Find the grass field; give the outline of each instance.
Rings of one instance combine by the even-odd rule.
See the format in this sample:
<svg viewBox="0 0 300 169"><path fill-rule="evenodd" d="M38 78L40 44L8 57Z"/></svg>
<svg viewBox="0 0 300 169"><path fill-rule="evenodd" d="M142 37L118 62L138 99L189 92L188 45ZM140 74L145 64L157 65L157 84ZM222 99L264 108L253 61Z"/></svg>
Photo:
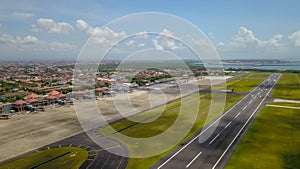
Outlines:
<svg viewBox="0 0 300 169"><path fill-rule="evenodd" d="M247 132L242 141L238 146L233 155L230 159L225 169L263 169L267 168L278 169L286 168L292 169L296 169L300 168L300 138L299 140L300 132L300 110L295 109L291 109L272 107L265 107L258 115L254 122L250 128ZM294 104L288 104L291 106Z"/></svg>
<svg viewBox="0 0 300 169"><path fill-rule="evenodd" d="M296 100L300 100L300 74L294 74L290 73L288 74L283 74L280 81L279 82L276 86L272 94L273 97L276 98L287 99Z"/></svg>
<svg viewBox="0 0 300 169"><path fill-rule="evenodd" d="M236 92L247 92L251 90L251 89L255 87L266 78L271 75L268 73L250 73L240 78L227 82L227 89L231 89L234 88Z"/></svg>
<svg viewBox="0 0 300 169"><path fill-rule="evenodd" d="M239 78L235 79L232 80L227 82L226 87L227 85L227 90L232 90L230 89L234 88L235 92L246 92L250 91L253 87L255 87L263 80L269 76L270 76L270 73L249 73ZM213 90L220 90L222 86L221 84L221 86L217 86L213 87Z"/></svg>
<svg viewBox="0 0 300 169"><path fill-rule="evenodd" d="M113 128L123 134L131 137L140 138L144 138L149 137L160 134L170 127L173 123L177 116L181 106L181 100L175 101L167 104L165 110L161 113L157 111L162 109L160 108L154 109L138 115L132 118L136 121L142 120L143 118L150 117L156 118L156 115L160 117L153 121L149 123L138 123L125 119L119 122L112 124ZM185 104L196 104L193 100L197 101L196 97L200 97L200 104L197 117L195 122L191 130L181 142L182 142L192 135L197 131L202 128L206 120L210 121L219 115L223 110L215 110L208 118L207 116L211 103L211 98L209 93L195 94L187 97L182 100L189 100L191 101ZM243 92L247 92L264 80L269 74L256 73L252 73L244 76L242 78L233 80L228 83L230 88L234 87L238 91ZM172 150L159 155L147 158L130 158L127 167L129 169L137 168L141 169L150 167ZM239 100L243 96L234 94L228 94L226 97L226 102L225 109L229 107ZM114 137L111 130L105 128L99 132L106 134L107 135L111 134L111 137ZM135 151L133 145L127 145L130 151ZM225 93L219 93L219 95L225 96ZM184 113L189 113L187 108ZM185 106L188 107L194 107L192 106ZM184 105L185 101L183 101Z"/></svg>
<svg viewBox="0 0 300 169"><path fill-rule="evenodd" d="M72 169L79 168L87 158L89 153L85 150L80 148L74 147L62 147L60 148L53 148L46 150L41 151L33 154L8 163L3 166L0 166L1 169L26 169L36 167L40 169L47 169L51 168L55 169L57 168Z"/></svg>

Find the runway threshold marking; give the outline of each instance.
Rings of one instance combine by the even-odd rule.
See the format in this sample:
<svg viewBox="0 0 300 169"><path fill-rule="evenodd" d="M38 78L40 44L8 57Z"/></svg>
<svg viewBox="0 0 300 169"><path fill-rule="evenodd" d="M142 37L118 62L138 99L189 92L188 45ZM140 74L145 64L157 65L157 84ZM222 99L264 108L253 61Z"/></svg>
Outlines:
<svg viewBox="0 0 300 169"><path fill-rule="evenodd" d="M254 93L254 91L260 86L256 86L255 88L250 91L247 95L240 100L234 105L226 111L220 116L216 119L206 128L202 131L195 137L184 146L175 153L170 157L162 164L156 169L159 169L161 168L166 164L178 154L188 146L194 141L201 135L211 127L222 118L226 115L233 109L243 101L250 95Z"/></svg>
<svg viewBox="0 0 300 169"><path fill-rule="evenodd" d="M189 162L186 166L187 169L199 156L203 153L201 152L197 154L192 160L192 161Z"/></svg>
<svg viewBox="0 0 300 169"><path fill-rule="evenodd" d="M225 129L230 126L230 125L232 122L232 121L228 123L225 127Z"/></svg>
<svg viewBox="0 0 300 169"><path fill-rule="evenodd" d="M220 134L218 134L208 143L211 144L218 138Z"/></svg>
<svg viewBox="0 0 300 169"><path fill-rule="evenodd" d="M218 165L229 149L241 133L248 123L252 118L253 116L260 107L266 98L270 93L276 84L277 83L274 83L263 99L261 101L259 104L248 119L247 120L245 123L234 138L228 146L220 157L217 161L212 168L213 169L215 169L217 165Z"/></svg>

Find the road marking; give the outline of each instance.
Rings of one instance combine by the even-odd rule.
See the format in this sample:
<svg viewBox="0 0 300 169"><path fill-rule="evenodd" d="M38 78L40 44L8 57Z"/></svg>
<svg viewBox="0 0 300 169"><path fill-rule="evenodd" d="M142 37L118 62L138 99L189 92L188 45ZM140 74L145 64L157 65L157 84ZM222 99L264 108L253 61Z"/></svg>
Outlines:
<svg viewBox="0 0 300 169"><path fill-rule="evenodd" d="M245 110L247 108L247 104L246 106L241 110Z"/></svg>
<svg viewBox="0 0 300 169"><path fill-rule="evenodd" d="M192 160L193 161L189 161L191 162L186 165L186 168L188 168L199 156L203 153L201 152L197 154Z"/></svg>
<svg viewBox="0 0 300 169"><path fill-rule="evenodd" d="M115 146L99 149L94 151L97 152L106 151L112 149L121 148L121 149L123 148L119 145Z"/></svg>
<svg viewBox="0 0 300 169"><path fill-rule="evenodd" d="M233 118L237 118L240 114L240 111L239 113Z"/></svg>
<svg viewBox="0 0 300 169"><path fill-rule="evenodd" d="M252 100L251 99L248 105L252 103L254 101Z"/></svg>
<svg viewBox="0 0 300 169"><path fill-rule="evenodd" d="M72 144L70 144L69 147L72 147Z"/></svg>
<svg viewBox="0 0 300 169"><path fill-rule="evenodd" d="M218 134L208 143L211 144L218 138L220 134Z"/></svg>
<svg viewBox="0 0 300 169"><path fill-rule="evenodd" d="M225 155L229 149L241 133L248 123L252 118L255 113L260 107L264 101L270 93L274 87L276 83L274 83L270 89L262 100L256 108L251 115L247 120L245 124L243 126L239 131L237 134L225 150L221 156L217 161L213 167L211 168L213 169L217 168L216 167Z"/></svg>
<svg viewBox="0 0 300 169"><path fill-rule="evenodd" d="M194 141L201 135L211 127L222 118L226 115L233 109L238 105L250 95L254 93L256 89L257 90L258 89L260 85L257 86L253 89L244 97L240 100L224 113L216 119L206 128L202 131L195 137L189 142L175 153L170 157L162 164L156 169L159 169L161 168L166 164L178 154L188 146Z"/></svg>
<svg viewBox="0 0 300 169"><path fill-rule="evenodd" d="M232 121L228 123L225 127L225 129L230 126L230 125L232 122Z"/></svg>
<svg viewBox="0 0 300 169"><path fill-rule="evenodd" d="M276 107L283 108L296 109L300 109L300 107L295 107L287 106L273 105L267 105L265 106L272 107Z"/></svg>

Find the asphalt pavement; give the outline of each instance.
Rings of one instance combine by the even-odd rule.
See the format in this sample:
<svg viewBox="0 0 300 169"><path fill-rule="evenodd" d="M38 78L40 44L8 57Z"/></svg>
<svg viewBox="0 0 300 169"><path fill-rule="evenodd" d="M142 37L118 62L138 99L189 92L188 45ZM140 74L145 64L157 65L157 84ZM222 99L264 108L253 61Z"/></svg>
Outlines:
<svg viewBox="0 0 300 169"><path fill-rule="evenodd" d="M281 74L273 74L267 78L258 86L214 120L208 125L203 128L185 142L159 161L159 162L151 168L164 169L181 169L186 168L197 169L202 168L206 169L215 168L224 168L225 164L232 154L235 148L239 143L258 112L266 103L269 98L269 95L281 76ZM105 144L101 147L92 141L85 132L73 136L45 146L36 150L22 155L22 156L46 149L67 146L74 146L86 149L89 153L89 157L80 168L94 168L117 169L126 168L128 159L124 157L116 155L106 150L109 149L118 149L125 153L129 153L125 145L115 140L105 138L99 134L99 127L88 131L92 134L101 142L101 138L105 142L109 141L109 144ZM202 139L208 135L209 135L208 139ZM20 156L15 158L16 159L20 158Z"/></svg>
<svg viewBox="0 0 300 169"><path fill-rule="evenodd" d="M189 139L163 158L151 168L164 169L181 169L185 168L194 169L201 169L199 168L207 169L224 168L229 158L247 130L252 123L260 109L264 107L267 101L270 97L269 95L281 76L281 74L272 74L248 94L226 111L208 125L191 137Z"/></svg>

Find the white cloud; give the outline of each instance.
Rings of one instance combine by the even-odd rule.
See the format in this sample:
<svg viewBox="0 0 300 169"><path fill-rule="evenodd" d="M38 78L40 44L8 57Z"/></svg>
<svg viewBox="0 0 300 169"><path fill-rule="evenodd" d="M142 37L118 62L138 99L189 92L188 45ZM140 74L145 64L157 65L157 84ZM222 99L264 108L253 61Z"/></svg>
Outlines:
<svg viewBox="0 0 300 169"><path fill-rule="evenodd" d="M294 46L295 46L299 47L300 45L300 29L299 31L295 32L289 36L287 37L290 39Z"/></svg>
<svg viewBox="0 0 300 169"><path fill-rule="evenodd" d="M267 40L267 44L273 46L277 47L281 45L279 42L284 36L282 34L278 34L274 36L268 41Z"/></svg>
<svg viewBox="0 0 300 169"><path fill-rule="evenodd" d="M0 43L3 44L33 44L38 42L38 39L35 37L31 35L30 35L23 37L14 37L8 34L2 33L4 34L0 34Z"/></svg>
<svg viewBox="0 0 300 169"><path fill-rule="evenodd" d="M81 31L86 30L90 27L88 23L83 20L80 19L76 21L76 25L77 29L79 29Z"/></svg>
<svg viewBox="0 0 300 169"><path fill-rule="evenodd" d="M249 45L261 45L261 41L255 37L252 31L242 26L241 26L238 33L235 36L232 40L231 45L231 46L242 47L246 48L248 44Z"/></svg>
<svg viewBox="0 0 300 169"><path fill-rule="evenodd" d="M220 42L215 44L220 54L220 56L224 56L230 58L236 58L243 57L259 59L265 58L266 59L273 58L271 59L278 58L282 58L283 56L290 57L295 57L300 50L295 47L300 46L300 31L294 33L289 36L285 36L282 34L274 34L271 38L263 39L255 35L254 31L244 27L240 27L239 31L236 34L229 42Z"/></svg>
<svg viewBox="0 0 300 169"><path fill-rule="evenodd" d="M35 14L26 12L16 12L12 14L14 15L13 16L17 18L22 18L27 19L35 16Z"/></svg>
<svg viewBox="0 0 300 169"><path fill-rule="evenodd" d="M146 45L143 43L139 44L138 43L137 47L144 47Z"/></svg>
<svg viewBox="0 0 300 169"><path fill-rule="evenodd" d="M34 44L38 42L39 40L35 37L31 35L28 35L24 37L14 37L11 35L3 33L4 34L0 34L0 42L1 44L12 45L29 44Z"/></svg>
<svg viewBox="0 0 300 169"><path fill-rule="evenodd" d="M214 39L214 36L212 32L208 32L208 34L207 34L210 39Z"/></svg>
<svg viewBox="0 0 300 169"><path fill-rule="evenodd" d="M108 44L112 45L118 41L126 37L127 35L126 33L122 31L123 32L116 32L111 29L107 27L103 28L95 27L97 28L89 27L87 30L87 34L94 37L92 39L94 43L99 44Z"/></svg>
<svg viewBox="0 0 300 169"><path fill-rule="evenodd" d="M127 42L126 45L127 46L132 46L136 43L135 42L134 40L131 40Z"/></svg>
<svg viewBox="0 0 300 169"><path fill-rule="evenodd" d="M31 35L28 35L24 37L15 37L11 35L7 34L0 34L0 47L2 47L2 49L21 51L25 51L23 50L30 51L34 50L37 51L47 51L51 50L56 51L65 51L70 50L76 48L74 47L76 46L65 43L55 42L48 42L40 40L36 37Z"/></svg>
<svg viewBox="0 0 300 169"><path fill-rule="evenodd" d="M14 43L15 40L11 35L7 34L3 33L5 34L0 34L0 43L3 44L10 43Z"/></svg>
<svg viewBox="0 0 300 169"><path fill-rule="evenodd" d="M232 40L232 41L227 45L231 47L242 48L248 48L263 47L270 46L277 47L281 45L279 41L284 37L282 34L278 34L274 36L268 40L262 40L258 38L254 35L253 31L242 26L241 26L238 33L236 34Z"/></svg>
<svg viewBox="0 0 300 169"><path fill-rule="evenodd" d="M38 39L35 37L31 35L29 35L23 38L18 37L17 39L20 43L27 44L33 44L38 42Z"/></svg>
<svg viewBox="0 0 300 169"><path fill-rule="evenodd" d="M152 39L153 44L156 50L164 50L164 48L157 43L159 42L155 39Z"/></svg>
<svg viewBox="0 0 300 169"><path fill-rule="evenodd" d="M154 47L158 50L171 50L182 49L185 47L181 44L179 44L172 38L174 33L167 29L163 29L162 32L160 32L158 36L152 40Z"/></svg>
<svg viewBox="0 0 300 169"><path fill-rule="evenodd" d="M139 32L134 36L137 38L142 38L147 39L148 37L148 33L146 32Z"/></svg>
<svg viewBox="0 0 300 169"><path fill-rule="evenodd" d="M89 36L93 36L92 39L91 39L94 44L107 44L112 45L118 41L126 37L127 35L124 31L120 32L116 32L108 27L102 28L98 27L94 27L90 26L87 22L81 19L80 19L76 21L76 25L77 29L81 31L86 30L87 35ZM132 43L134 42L129 42ZM126 44L129 45L131 44Z"/></svg>
<svg viewBox="0 0 300 169"><path fill-rule="evenodd" d="M216 45L220 47L224 47L225 45L225 43L223 42L218 42Z"/></svg>
<svg viewBox="0 0 300 169"><path fill-rule="evenodd" d="M167 36L173 36L173 32L171 32L171 31L167 29L163 29L163 31L159 33L159 34Z"/></svg>
<svg viewBox="0 0 300 169"><path fill-rule="evenodd" d="M38 19L36 24L31 25L31 31L36 32L42 32L55 33L59 34L64 33L62 34L67 34L73 31L74 31L74 29L72 25L68 23L64 22L55 22L54 20L45 18L41 18L39 19Z"/></svg>

